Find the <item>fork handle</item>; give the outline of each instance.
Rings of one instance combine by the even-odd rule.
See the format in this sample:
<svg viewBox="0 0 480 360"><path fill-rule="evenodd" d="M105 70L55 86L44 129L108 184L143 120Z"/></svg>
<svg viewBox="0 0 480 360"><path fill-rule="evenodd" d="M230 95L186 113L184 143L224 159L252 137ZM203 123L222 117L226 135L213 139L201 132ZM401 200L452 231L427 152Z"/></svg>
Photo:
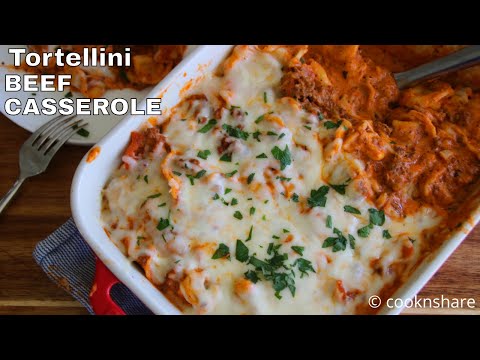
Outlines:
<svg viewBox="0 0 480 360"><path fill-rule="evenodd" d="M480 45L470 45L458 51L428 63L419 66L410 70L394 74L395 79L399 88L403 89L424 80L428 80L445 74L479 64L480 62Z"/></svg>
<svg viewBox="0 0 480 360"><path fill-rule="evenodd" d="M0 214L2 214L2 213L12 200L17 192L25 181L25 178L19 178L15 183L11 189L9 191L0 201Z"/></svg>

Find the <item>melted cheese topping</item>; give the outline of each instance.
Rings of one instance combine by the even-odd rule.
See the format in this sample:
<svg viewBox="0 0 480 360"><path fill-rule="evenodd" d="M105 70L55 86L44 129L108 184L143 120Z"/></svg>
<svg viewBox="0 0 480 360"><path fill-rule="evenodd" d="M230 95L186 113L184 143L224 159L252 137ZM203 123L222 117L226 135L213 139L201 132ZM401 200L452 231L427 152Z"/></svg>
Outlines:
<svg viewBox="0 0 480 360"><path fill-rule="evenodd" d="M342 150L343 136L350 126L347 121L337 126L337 119L323 119L302 109L292 98L281 98L279 88L287 56L281 50L267 51L251 47L237 47L223 66L223 74L205 79L175 110L143 155L138 154L138 147L126 151L123 164L113 175L103 193L102 222L112 241L132 260L141 264L148 278L156 285L185 313L208 314L340 314L361 312L371 295L378 294L409 273L420 257L424 230L436 226L442 219L432 208L425 206L403 219L386 218L383 225L369 225L374 206L361 193L364 163ZM275 268L273 278L252 263L257 259L269 262L275 255L272 245L283 258L281 267ZM329 186L324 207L309 201L322 186ZM248 248L250 261L238 261L236 250L238 239ZM291 153L282 163L275 148ZM226 246L229 250L230 257L213 256ZM345 184L345 193L337 192L331 185ZM328 244L327 238L336 238L340 249ZM345 206L357 209L360 215L345 211ZM250 277L253 273L260 279L256 282ZM362 229L370 234L361 238ZM343 249L341 234L345 239Z"/></svg>

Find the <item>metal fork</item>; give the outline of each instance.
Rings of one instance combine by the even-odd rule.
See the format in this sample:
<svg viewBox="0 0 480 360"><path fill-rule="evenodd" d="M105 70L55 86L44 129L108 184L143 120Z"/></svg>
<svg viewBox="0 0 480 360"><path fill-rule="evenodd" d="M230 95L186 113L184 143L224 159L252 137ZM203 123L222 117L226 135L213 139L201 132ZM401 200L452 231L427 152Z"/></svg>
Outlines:
<svg viewBox="0 0 480 360"><path fill-rule="evenodd" d="M48 122L31 135L22 146L19 153L20 176L10 190L0 201L0 215L11 201L26 179L35 176L44 172L55 154L65 143L70 138L80 129L85 127L88 123L81 120L75 120L76 115L70 116L59 116Z"/></svg>
<svg viewBox="0 0 480 360"><path fill-rule="evenodd" d="M476 65L480 63L480 45L470 45L456 52L406 71L394 74L395 79L399 88L402 89L409 87L416 84L421 81L427 80L456 71Z"/></svg>

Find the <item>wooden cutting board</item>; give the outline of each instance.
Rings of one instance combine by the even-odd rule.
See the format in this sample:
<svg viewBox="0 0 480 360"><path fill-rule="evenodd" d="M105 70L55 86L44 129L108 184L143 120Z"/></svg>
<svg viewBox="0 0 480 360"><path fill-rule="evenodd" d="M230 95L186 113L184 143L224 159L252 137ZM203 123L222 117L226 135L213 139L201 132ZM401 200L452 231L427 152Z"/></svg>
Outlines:
<svg viewBox="0 0 480 360"><path fill-rule="evenodd" d="M86 310L67 293L49 280L32 258L34 246L66 221L71 216L69 199L70 185L77 165L88 149L81 147L65 146L55 157L46 173L31 179L25 184L15 201L0 218L0 314L87 314ZM480 226L474 230L421 292L419 296L433 298L443 296L447 298L473 298L476 302L476 310L458 309L416 309L403 311L407 314L480 314ZM18 150L30 134L16 125L0 113L0 196L4 195L9 189L18 175Z"/></svg>

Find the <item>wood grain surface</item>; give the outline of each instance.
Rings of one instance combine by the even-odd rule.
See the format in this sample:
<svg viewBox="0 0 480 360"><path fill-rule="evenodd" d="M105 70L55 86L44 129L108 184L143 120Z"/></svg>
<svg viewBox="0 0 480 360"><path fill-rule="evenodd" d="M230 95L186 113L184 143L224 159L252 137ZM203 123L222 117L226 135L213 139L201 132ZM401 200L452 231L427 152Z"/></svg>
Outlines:
<svg viewBox="0 0 480 360"><path fill-rule="evenodd" d="M67 293L49 280L32 258L33 247L71 217L69 197L71 182L77 165L88 149L84 147L65 146L58 153L45 173L27 181L14 201L0 218L0 314L87 314L86 310ZM480 229L478 225L421 292L419 296L433 298L443 296L447 298L473 298L476 302L476 310L460 309L406 309L403 314L480 314ZM0 113L0 196L4 195L14 182L18 174L18 150L30 134L7 119L4 115Z"/></svg>

